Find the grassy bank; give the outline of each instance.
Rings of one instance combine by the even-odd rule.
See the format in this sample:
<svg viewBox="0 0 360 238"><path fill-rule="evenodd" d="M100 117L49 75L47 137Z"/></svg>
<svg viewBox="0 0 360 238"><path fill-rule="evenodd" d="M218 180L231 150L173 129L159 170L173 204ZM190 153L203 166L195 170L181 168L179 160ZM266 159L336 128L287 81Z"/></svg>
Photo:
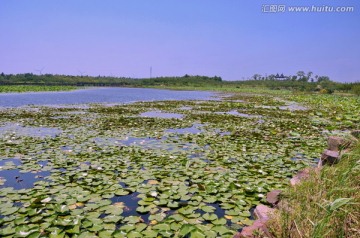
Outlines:
<svg viewBox="0 0 360 238"><path fill-rule="evenodd" d="M72 86L55 86L37 85L0 85L0 93L19 92L32 92L51 91L68 91L78 89L78 87Z"/></svg>
<svg viewBox="0 0 360 238"><path fill-rule="evenodd" d="M291 92L320 92L324 94L331 94L335 92L348 93L360 95L360 82L348 83L333 82L327 77L323 77L317 81L302 77L293 77L279 80L274 77L247 80L243 81L223 81L221 77L215 76L214 77L195 75L185 75L181 77L170 76L151 78L133 78L119 77L97 76L59 75L53 74L35 75L31 73L19 74L6 74L2 73L0 76L0 85L60 85L83 86L101 86L124 87L148 87L171 88L183 88L198 89L215 88L218 90L242 91L242 88L258 88L279 91L283 90Z"/></svg>
<svg viewBox="0 0 360 238"><path fill-rule="evenodd" d="M359 142L352 152L344 155L340 163L332 167L325 167L318 173L313 173L310 178L299 185L291 188L285 192L285 201L290 207L289 211L281 210L280 216L273 227L276 237L360 237L360 144Z"/></svg>

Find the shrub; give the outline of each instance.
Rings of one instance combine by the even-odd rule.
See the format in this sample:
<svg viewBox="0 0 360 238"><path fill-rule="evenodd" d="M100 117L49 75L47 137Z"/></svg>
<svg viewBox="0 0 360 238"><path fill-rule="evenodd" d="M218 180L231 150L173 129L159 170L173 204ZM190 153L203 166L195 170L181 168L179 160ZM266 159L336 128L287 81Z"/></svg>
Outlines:
<svg viewBox="0 0 360 238"><path fill-rule="evenodd" d="M352 88L352 92L356 95L360 96L360 85L356 85Z"/></svg>
<svg viewBox="0 0 360 238"><path fill-rule="evenodd" d="M318 92L322 94L327 94L329 92L325 89L322 89Z"/></svg>

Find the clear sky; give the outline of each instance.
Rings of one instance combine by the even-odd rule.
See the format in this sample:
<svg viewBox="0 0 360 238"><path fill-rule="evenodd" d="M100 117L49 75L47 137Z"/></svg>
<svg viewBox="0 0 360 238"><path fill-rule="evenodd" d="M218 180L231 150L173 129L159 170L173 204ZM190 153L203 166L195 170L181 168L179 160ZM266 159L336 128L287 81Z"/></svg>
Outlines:
<svg viewBox="0 0 360 238"><path fill-rule="evenodd" d="M294 74L300 70L313 72L319 75L328 75L332 80L347 82L360 81L360 0L183 0L30 0L26 1L0 0L0 72L9 73L22 73L29 72L80 75L101 75L135 77L149 77L150 66L154 76L181 76L186 74L197 75L220 76L225 80L239 80L250 77L256 73L264 75L275 73ZM266 13L261 10L269 11L269 7L263 4L294 6L354 6L354 12L288 12Z"/></svg>

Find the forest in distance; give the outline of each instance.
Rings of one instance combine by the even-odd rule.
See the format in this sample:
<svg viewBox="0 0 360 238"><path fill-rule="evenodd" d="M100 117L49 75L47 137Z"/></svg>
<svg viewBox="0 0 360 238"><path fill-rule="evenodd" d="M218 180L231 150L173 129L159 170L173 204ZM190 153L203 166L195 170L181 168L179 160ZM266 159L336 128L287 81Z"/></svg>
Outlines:
<svg viewBox="0 0 360 238"><path fill-rule="evenodd" d="M187 74L181 77L170 76L164 77L142 78L133 78L106 76L96 76L48 74L35 74L31 73L17 74L0 74L0 85L30 85L53 86L107 86L130 87L141 87L186 88L193 87L200 88L205 87L222 88L259 87L275 90L287 90L326 93L330 94L334 92L353 93L360 96L360 82L346 83L342 83L333 81L327 76L321 76L315 75L311 72L298 71L295 75L285 76L282 74L272 74L268 76L263 76L256 74L248 80L234 81L224 81L220 76L208 77L210 76L189 75Z"/></svg>

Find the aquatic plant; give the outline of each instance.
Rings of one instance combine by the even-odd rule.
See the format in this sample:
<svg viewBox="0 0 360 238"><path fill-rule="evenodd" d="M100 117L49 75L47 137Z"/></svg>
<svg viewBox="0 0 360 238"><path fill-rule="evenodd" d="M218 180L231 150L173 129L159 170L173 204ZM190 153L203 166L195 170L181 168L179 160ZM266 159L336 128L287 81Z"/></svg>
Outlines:
<svg viewBox="0 0 360 238"><path fill-rule="evenodd" d="M69 236L88 237L94 236L105 237L186 237L231 237L242 227L252 223L252 208L258 204L264 202L264 195L270 190L286 187L291 176L303 167L315 164L325 144L325 135L334 131L357 127L359 107L347 104L354 102L355 98L342 98L332 95L322 95L315 98L302 95L277 97L269 95L234 94L224 100L202 101L168 101L146 102L110 106L98 104L83 108L53 107L8 108L0 111L0 178L0 236L37 237L65 237ZM285 107L291 101L302 102L308 110L301 110ZM144 117L142 112L163 112L157 115L166 117ZM49 134L43 128L56 128L56 134ZM17 130L8 129L10 124L17 124ZM316 106L319 100L323 105L321 109ZM332 100L337 99L340 105L333 104Z"/></svg>

